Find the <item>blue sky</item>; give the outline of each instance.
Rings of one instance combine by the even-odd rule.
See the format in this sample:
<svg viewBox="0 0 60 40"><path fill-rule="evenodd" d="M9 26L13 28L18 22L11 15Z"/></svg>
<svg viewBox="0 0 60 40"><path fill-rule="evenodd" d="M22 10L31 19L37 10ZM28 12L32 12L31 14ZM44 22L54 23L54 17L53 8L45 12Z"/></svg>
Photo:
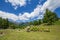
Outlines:
<svg viewBox="0 0 60 40"><path fill-rule="evenodd" d="M0 17L2 17L2 18L7 18L13 20L13 21L18 21L19 20L19 21L24 21L25 22L25 21L31 21L32 20L40 19L43 18L43 15L46 8L48 8L50 10L56 13L58 15L58 17L60 17L60 6L59 5L60 4L60 0L58 0L58 1L57 0L54 0L52 1L52 0L51 1L50 0L0 0ZM57 1L57 4L56 1ZM56 3L56 4L55 4Z"/></svg>
<svg viewBox="0 0 60 40"><path fill-rule="evenodd" d="M16 8L16 11L10 3L6 3L4 0L0 0L0 10L7 12L16 14L17 16L18 14L19 13L30 12L28 13L32 12L36 7L38 3L39 5L39 0L38 1L36 0L31 0L29 4L28 0L27 1L27 4L25 6L19 7L19 4L17 10Z"/></svg>

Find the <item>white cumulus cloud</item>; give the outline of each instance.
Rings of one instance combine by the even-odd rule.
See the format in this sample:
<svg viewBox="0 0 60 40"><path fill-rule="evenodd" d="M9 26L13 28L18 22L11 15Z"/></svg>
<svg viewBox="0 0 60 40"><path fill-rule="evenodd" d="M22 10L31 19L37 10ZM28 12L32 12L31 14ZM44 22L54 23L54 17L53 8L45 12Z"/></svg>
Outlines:
<svg viewBox="0 0 60 40"><path fill-rule="evenodd" d="M49 10L53 11L57 8L60 7L59 3L60 5L60 0L56 1L58 0L48 0L41 6L42 5L37 5L37 6L34 10L33 12L29 13L27 13L27 12L22 15L19 16L19 19L26 20L30 20L28 19L33 18L37 16L39 17L36 19L42 19L46 9L48 8ZM43 13L42 14L42 15L39 14Z"/></svg>
<svg viewBox="0 0 60 40"><path fill-rule="evenodd" d="M22 20L26 20L33 19L33 18L38 16L40 14L41 10L39 9L41 9L41 5L37 5L37 6L34 10L33 12L29 13L25 12L22 16L20 13L19 19Z"/></svg>
<svg viewBox="0 0 60 40"><path fill-rule="evenodd" d="M20 7L26 5L26 0L5 0L5 2L7 2L11 3L11 5L15 7L16 10L19 4Z"/></svg>
<svg viewBox="0 0 60 40"><path fill-rule="evenodd" d="M6 18L10 19L14 21L18 20L18 16L16 16L16 15L12 13L8 13L6 12L0 11L0 17L4 18L5 20Z"/></svg>
<svg viewBox="0 0 60 40"><path fill-rule="evenodd" d="M43 11L47 8L52 11L54 11L56 8L60 7L60 0L47 0L43 5L41 9L42 11L43 9Z"/></svg>
<svg viewBox="0 0 60 40"><path fill-rule="evenodd" d="M30 20L30 17L32 19L40 14L41 5L37 5L37 6L34 10L33 12L29 13L25 12L22 16L21 12L18 16L12 13L4 12L5 11L0 11L0 17L5 18L11 19L15 21L20 20L24 21L25 20Z"/></svg>
<svg viewBox="0 0 60 40"><path fill-rule="evenodd" d="M24 12L23 16L20 12L18 16L12 13L8 13L3 11L0 11L0 17L5 18L11 19L15 21L19 20L24 21L32 19L36 17L38 18L36 19L42 19L43 17L43 15L45 11L47 8L52 11L53 11L57 8L60 7L60 0L48 0L42 5L36 5L38 6L34 9L35 10L30 13L26 12ZM22 6L24 4L25 6L25 3L21 4L22 2L20 4L20 0L16 1L18 0L8 0L5 2L9 2L12 3L13 6L20 5ZM42 12L42 16L41 14ZM15 4L15 2L16 2L16 3Z"/></svg>

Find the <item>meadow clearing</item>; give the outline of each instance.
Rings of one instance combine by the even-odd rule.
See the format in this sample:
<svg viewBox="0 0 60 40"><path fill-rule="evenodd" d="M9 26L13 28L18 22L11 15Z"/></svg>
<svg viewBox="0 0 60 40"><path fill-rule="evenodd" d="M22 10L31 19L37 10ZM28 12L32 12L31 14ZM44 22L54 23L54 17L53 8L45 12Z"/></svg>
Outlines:
<svg viewBox="0 0 60 40"><path fill-rule="evenodd" d="M49 27L50 28L50 32L37 32L39 31L35 32L30 31L32 32L26 32L26 30L24 29L1 29L0 32L0 40L60 40L60 25L56 25L46 26L39 25L42 27L47 28ZM1 32L2 32L2 33L1 34Z"/></svg>

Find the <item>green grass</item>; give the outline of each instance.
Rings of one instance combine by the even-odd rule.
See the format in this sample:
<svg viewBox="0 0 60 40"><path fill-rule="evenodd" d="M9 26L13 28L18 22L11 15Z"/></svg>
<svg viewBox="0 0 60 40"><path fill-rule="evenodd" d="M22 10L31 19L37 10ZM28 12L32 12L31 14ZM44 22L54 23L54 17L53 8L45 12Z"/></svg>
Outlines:
<svg viewBox="0 0 60 40"><path fill-rule="evenodd" d="M39 27L44 27L45 28L49 27L51 31L49 32L26 32L25 29L19 30L21 29L4 29L0 30L0 32L3 32L3 34L0 34L0 40L60 40L60 25L56 25L48 26L42 26L42 25Z"/></svg>
<svg viewBox="0 0 60 40"><path fill-rule="evenodd" d="M55 25L60 25L60 20L56 22Z"/></svg>

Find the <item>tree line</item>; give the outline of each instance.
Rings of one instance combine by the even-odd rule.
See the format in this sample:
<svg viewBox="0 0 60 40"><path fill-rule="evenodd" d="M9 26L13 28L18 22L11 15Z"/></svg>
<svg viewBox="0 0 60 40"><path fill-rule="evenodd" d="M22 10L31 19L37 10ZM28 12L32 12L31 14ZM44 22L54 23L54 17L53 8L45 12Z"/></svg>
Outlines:
<svg viewBox="0 0 60 40"><path fill-rule="evenodd" d="M34 25L38 25L42 24L51 25L55 23L55 22L59 20L59 19L56 13L49 11L51 10L46 9L46 11L44 15L43 19L35 20L29 23L32 25L33 24Z"/></svg>
<svg viewBox="0 0 60 40"><path fill-rule="evenodd" d="M59 20L58 15L57 17L56 13L49 11L51 10L46 9L46 11L44 15L43 19L40 19L28 22L24 23L16 24L12 22L8 21L8 19L2 19L0 16L0 29L4 29L11 28L15 29L16 28L24 28L29 25L37 25L44 24L51 25L55 23L55 22Z"/></svg>

